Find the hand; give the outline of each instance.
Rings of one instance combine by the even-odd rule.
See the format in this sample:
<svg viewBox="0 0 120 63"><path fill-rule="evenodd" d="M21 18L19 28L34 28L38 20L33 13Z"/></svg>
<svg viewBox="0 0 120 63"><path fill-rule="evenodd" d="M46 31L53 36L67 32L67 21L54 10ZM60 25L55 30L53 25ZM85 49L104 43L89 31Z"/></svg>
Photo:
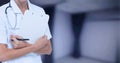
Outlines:
<svg viewBox="0 0 120 63"><path fill-rule="evenodd" d="M14 49L18 49L26 47L32 45L28 43L29 42L21 41L20 41L15 38L23 38L20 36L16 35L12 35L11 38L12 42L11 40L11 43Z"/></svg>
<svg viewBox="0 0 120 63"><path fill-rule="evenodd" d="M43 48L47 45L48 41L47 36L45 35L43 36L37 40L35 44L32 45L35 46L36 50L37 51Z"/></svg>

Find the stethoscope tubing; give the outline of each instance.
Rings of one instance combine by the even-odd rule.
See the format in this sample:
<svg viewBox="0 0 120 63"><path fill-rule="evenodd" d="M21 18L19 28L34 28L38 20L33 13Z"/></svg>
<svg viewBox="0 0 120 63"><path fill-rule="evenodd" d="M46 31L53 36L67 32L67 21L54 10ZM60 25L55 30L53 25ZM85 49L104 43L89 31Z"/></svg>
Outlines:
<svg viewBox="0 0 120 63"><path fill-rule="evenodd" d="M5 12L8 23L12 29L16 29L17 25L17 14L15 13L14 12L15 16L15 24L16 25L12 26L9 20L8 13L8 11L7 13L8 8L12 8L11 4L9 2L9 6L6 7Z"/></svg>

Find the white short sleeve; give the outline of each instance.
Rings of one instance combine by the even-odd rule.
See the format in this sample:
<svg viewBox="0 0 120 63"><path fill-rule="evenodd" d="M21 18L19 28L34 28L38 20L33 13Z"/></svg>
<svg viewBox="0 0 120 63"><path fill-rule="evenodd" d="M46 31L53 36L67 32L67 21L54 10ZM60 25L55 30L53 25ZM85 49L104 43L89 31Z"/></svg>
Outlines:
<svg viewBox="0 0 120 63"><path fill-rule="evenodd" d="M52 37L48 24L47 24L46 28L45 35L47 35L48 40L49 39L53 38Z"/></svg>
<svg viewBox="0 0 120 63"><path fill-rule="evenodd" d="M0 43L5 44L7 44L7 33L6 29L5 22L6 21L2 20L2 16L0 16Z"/></svg>

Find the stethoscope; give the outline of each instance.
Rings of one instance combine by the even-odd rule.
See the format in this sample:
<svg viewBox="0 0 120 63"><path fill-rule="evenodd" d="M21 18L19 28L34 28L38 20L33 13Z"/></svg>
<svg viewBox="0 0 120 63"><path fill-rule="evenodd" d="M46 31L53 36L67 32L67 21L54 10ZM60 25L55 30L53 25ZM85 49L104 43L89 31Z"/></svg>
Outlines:
<svg viewBox="0 0 120 63"><path fill-rule="evenodd" d="M7 20L7 21L9 25L12 30L17 30L18 29L17 26L18 22L17 24L17 14L19 14L14 12L15 18L15 25L13 27L12 24L10 22L8 15L7 9L8 10L10 7L12 9L11 3L9 1L9 5L6 7L5 12Z"/></svg>
<svg viewBox="0 0 120 63"><path fill-rule="evenodd" d="M15 24L13 28L12 26L9 19L7 10L9 9L7 8L11 8L12 10L12 7L10 3L8 3L10 4L6 7L5 12L8 24L10 25L11 29L15 31L19 29L18 27L17 29L17 14L19 14L14 12L15 18ZM22 38L23 39L16 39L20 41L26 41L30 39L26 39ZM8 40L9 37L7 39L9 43L9 38ZM7 30L6 33L8 34Z"/></svg>

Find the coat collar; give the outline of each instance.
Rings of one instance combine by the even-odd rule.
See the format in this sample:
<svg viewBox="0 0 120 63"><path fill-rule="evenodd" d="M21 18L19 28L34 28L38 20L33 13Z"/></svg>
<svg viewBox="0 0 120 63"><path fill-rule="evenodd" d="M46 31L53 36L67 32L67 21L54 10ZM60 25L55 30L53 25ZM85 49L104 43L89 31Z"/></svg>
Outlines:
<svg viewBox="0 0 120 63"><path fill-rule="evenodd" d="M21 11L17 5L15 1L16 0L10 0L10 4L12 8L15 13L23 13ZM27 10L32 10L32 7L31 9L32 5L29 0L27 0L29 9Z"/></svg>

